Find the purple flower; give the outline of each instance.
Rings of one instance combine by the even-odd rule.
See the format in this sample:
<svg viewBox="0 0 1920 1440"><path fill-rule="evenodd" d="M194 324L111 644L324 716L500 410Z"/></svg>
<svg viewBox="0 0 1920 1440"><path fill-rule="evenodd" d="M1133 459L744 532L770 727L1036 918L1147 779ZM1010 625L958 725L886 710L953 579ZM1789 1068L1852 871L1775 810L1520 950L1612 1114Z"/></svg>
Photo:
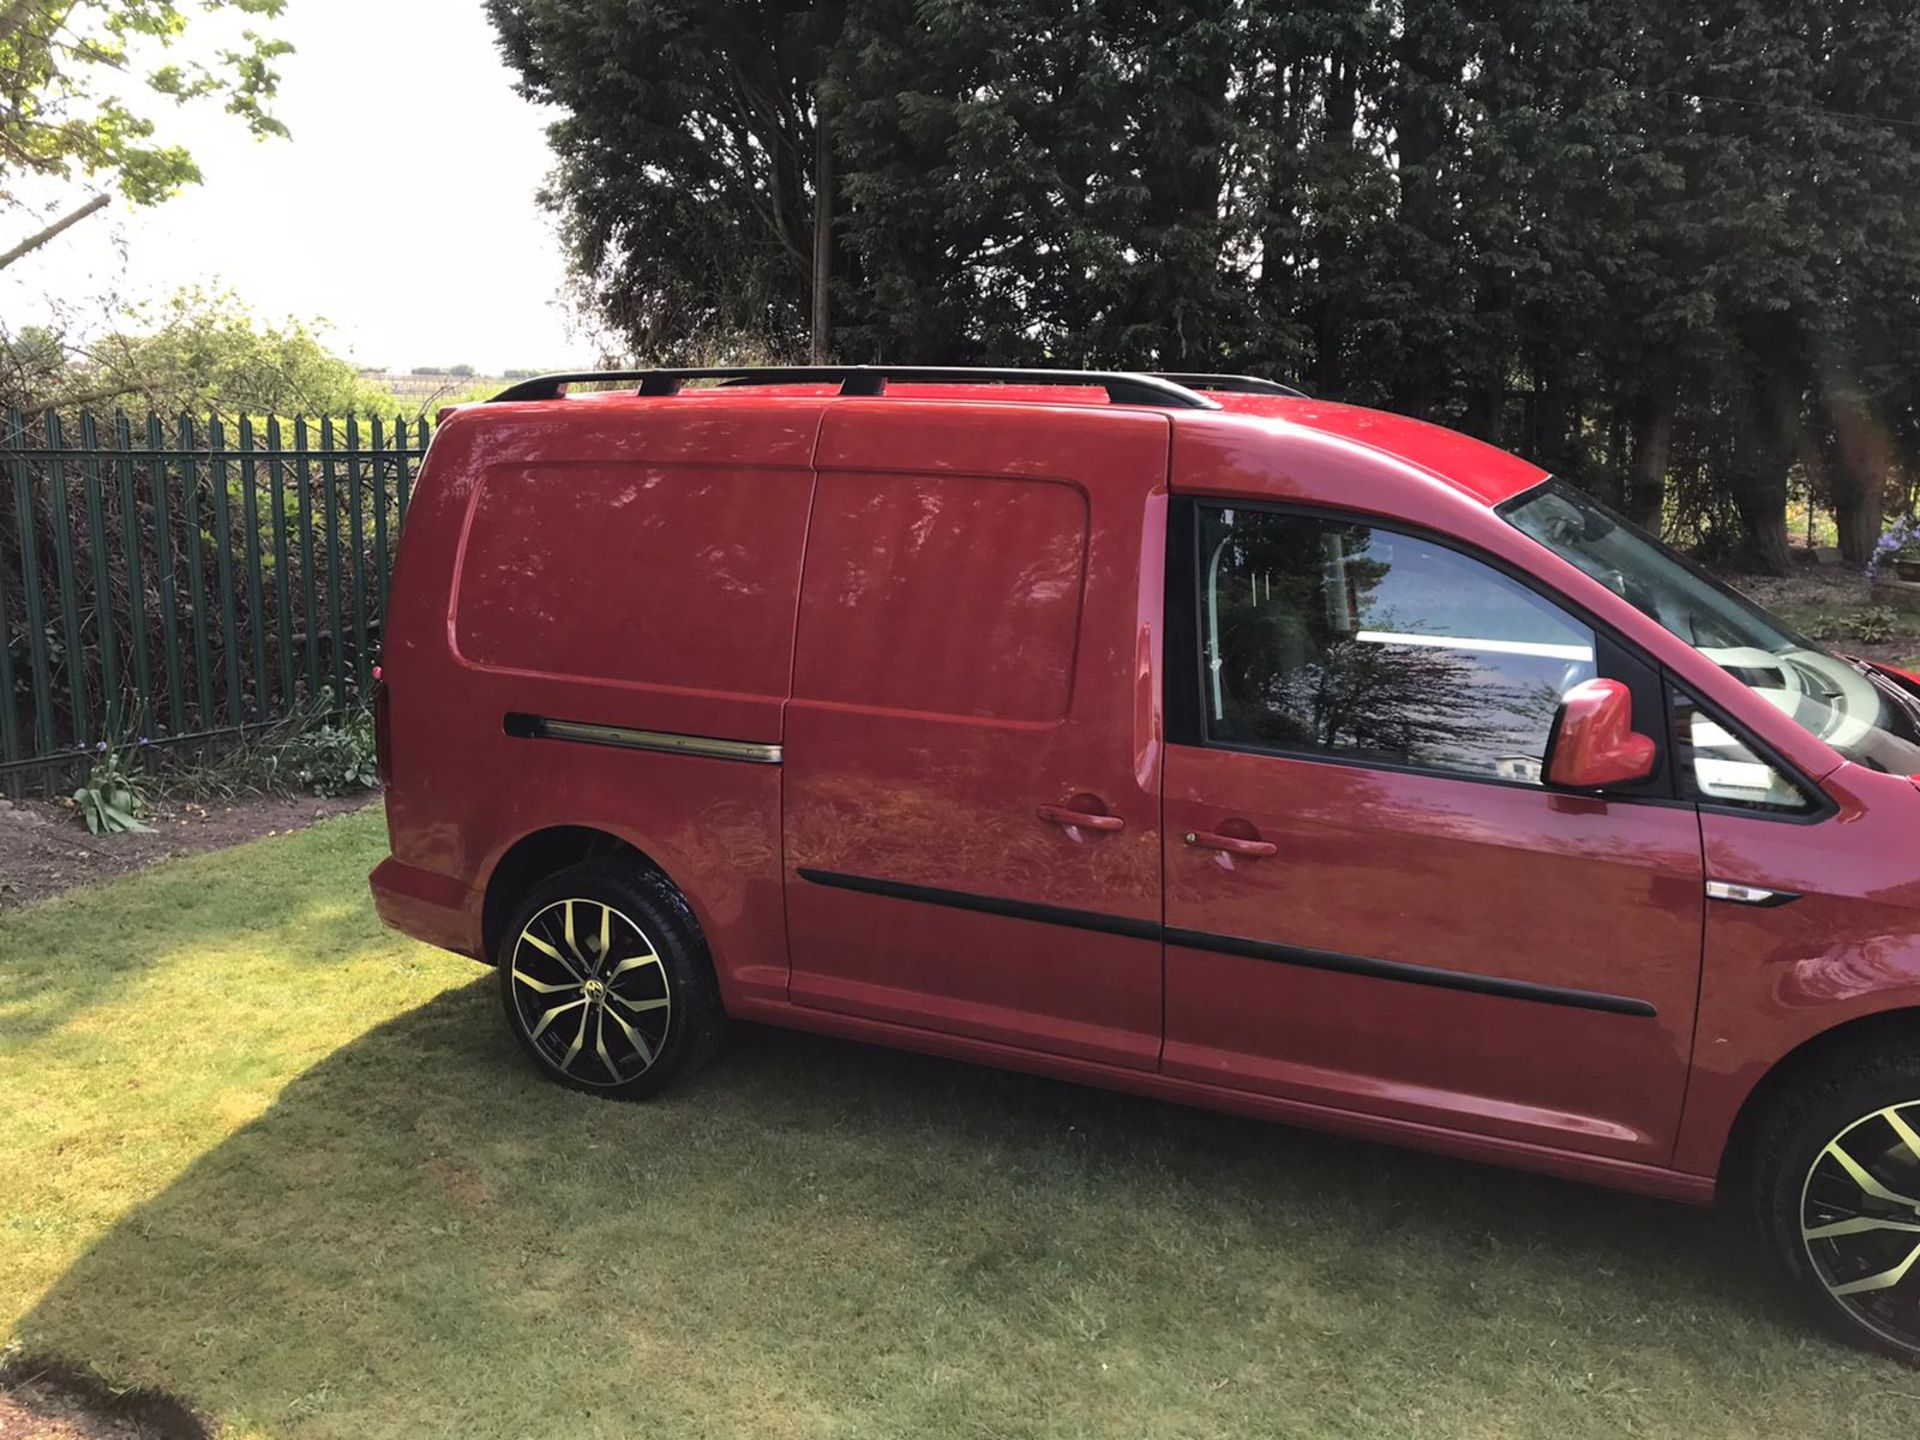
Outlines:
<svg viewBox="0 0 1920 1440"><path fill-rule="evenodd" d="M1907 516L1894 521L1875 542L1866 572L1870 580L1878 579L1887 561L1920 543L1920 517Z"/></svg>

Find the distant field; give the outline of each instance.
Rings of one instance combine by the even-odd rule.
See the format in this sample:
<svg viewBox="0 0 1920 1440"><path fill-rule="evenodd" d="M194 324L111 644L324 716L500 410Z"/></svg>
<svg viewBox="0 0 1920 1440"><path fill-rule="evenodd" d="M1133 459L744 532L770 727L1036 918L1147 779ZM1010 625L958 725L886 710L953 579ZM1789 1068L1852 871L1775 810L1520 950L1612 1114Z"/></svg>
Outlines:
<svg viewBox="0 0 1920 1440"><path fill-rule="evenodd" d="M420 375L372 372L362 376L369 383L384 386L398 399L416 404L426 401L464 396L473 391L484 391L490 394L506 388L511 382L501 377L488 376Z"/></svg>

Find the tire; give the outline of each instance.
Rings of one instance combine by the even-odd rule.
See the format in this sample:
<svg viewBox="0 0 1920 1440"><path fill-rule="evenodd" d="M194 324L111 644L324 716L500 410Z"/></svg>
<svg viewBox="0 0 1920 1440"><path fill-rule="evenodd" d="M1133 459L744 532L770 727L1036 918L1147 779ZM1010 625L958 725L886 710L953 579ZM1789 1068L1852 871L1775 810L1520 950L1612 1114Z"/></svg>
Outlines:
<svg viewBox="0 0 1920 1440"><path fill-rule="evenodd" d="M1920 1367L1920 1043L1868 1047L1794 1081L1755 1135L1752 1197L1758 1227L1803 1301L1829 1330L1850 1342Z"/></svg>
<svg viewBox="0 0 1920 1440"><path fill-rule="evenodd" d="M627 864L606 858L578 864L548 877L530 891L501 933L496 956L503 1010L519 1044L549 1078L577 1090L626 1099L649 1098L698 1068L718 1046L725 1020L708 951L689 907L668 881Z"/></svg>

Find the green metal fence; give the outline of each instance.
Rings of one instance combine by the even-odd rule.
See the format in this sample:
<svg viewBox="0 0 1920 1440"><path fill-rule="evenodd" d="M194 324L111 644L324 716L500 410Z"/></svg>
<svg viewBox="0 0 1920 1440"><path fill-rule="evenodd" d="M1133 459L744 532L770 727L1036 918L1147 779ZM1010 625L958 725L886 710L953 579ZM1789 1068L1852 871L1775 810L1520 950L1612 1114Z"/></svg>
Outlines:
<svg viewBox="0 0 1920 1440"><path fill-rule="evenodd" d="M329 693L337 709L355 704L371 682L393 551L429 431L425 420L210 420L46 415L30 419L9 411L0 434L0 781L11 794L60 785L108 737L163 746L218 741L276 721Z"/></svg>

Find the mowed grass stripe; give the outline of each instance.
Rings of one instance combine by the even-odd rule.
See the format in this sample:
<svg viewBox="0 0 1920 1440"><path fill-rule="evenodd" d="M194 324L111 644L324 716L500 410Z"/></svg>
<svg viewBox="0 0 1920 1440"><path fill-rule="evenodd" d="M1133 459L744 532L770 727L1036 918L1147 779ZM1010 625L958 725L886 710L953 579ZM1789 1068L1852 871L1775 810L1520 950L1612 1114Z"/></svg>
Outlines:
<svg viewBox="0 0 1920 1440"><path fill-rule="evenodd" d="M1911 1434L1920 1416L1909 1374L1812 1338L1710 1216L1625 1196L942 1062L777 1032L745 1030L704 1076L660 1102L632 1107L544 1085L511 1049L488 973L380 930L363 883L385 840L376 812L137 876L0 918L0 1325L12 1340L179 1394L245 1436L1479 1436Z"/></svg>

